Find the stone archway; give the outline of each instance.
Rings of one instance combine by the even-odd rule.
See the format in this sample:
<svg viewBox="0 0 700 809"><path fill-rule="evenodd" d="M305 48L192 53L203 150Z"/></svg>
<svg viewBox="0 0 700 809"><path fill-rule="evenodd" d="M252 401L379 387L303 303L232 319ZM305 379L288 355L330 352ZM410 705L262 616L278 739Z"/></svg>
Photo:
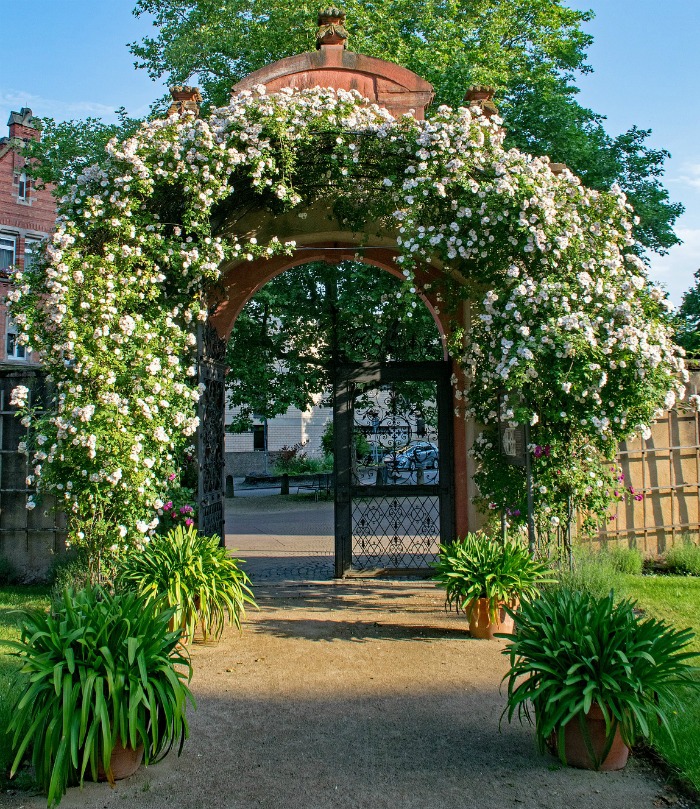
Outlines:
<svg viewBox="0 0 700 809"><path fill-rule="evenodd" d="M259 209L238 216L230 212L219 224L220 232L253 235L261 242L274 237L297 243L293 255L235 261L223 267L210 322L222 340L227 339L243 306L264 284L287 269L314 261L335 262L358 259L399 277L403 276L397 264L396 232L352 232L341 226L333 213L334 191L329 187L328 195L312 203L299 215L298 209L278 215ZM333 17L321 12L316 51L287 58L258 70L233 87L233 93L248 91L262 84L270 94L289 88L331 87L335 90L356 90L372 102L384 107L395 116L410 114L421 120L433 96L432 85L403 67L346 50L342 26L345 17ZM455 491L453 533L461 536L476 525L476 513L472 505L472 471L467 449L471 439L471 425L455 410L450 425L453 447L452 477ZM439 303L429 292L421 296L435 321L445 346L450 328L468 325L469 305L462 305L461 317L452 315L449 321L440 310ZM442 274L442 266L437 262L417 268L416 279L421 287L431 289ZM191 98L179 97L179 104L197 103L194 89ZM461 380L461 369L455 364L450 370ZM206 405L204 401L200 416L204 425ZM206 368L207 358L200 358Z"/></svg>

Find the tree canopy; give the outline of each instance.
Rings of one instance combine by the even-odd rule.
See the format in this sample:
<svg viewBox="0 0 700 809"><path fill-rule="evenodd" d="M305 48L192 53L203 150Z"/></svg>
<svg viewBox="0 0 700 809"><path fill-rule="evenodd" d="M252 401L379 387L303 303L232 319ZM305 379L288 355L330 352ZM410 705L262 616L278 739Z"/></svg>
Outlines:
<svg viewBox="0 0 700 809"><path fill-rule="evenodd" d="M607 191L616 182L626 192L640 220L634 233L641 247L662 253L679 241L672 228L683 207L671 201L661 181L668 152L646 146L650 131L636 126L615 137L606 132L603 117L577 103L576 77L591 70L585 54L593 39L583 28L594 14L569 8L560 0L451 0L439 3L417 3L406 0L345 1L351 50L399 63L431 82L436 90L434 105L461 105L466 89L473 84L493 85L508 135L507 145L566 164L591 188ZM314 48L316 3L288 0L137 0L134 15L151 14L156 33L130 45L138 66L146 69L151 77L177 84L197 80L207 104L228 104L231 86L248 74L275 60Z"/></svg>
<svg viewBox="0 0 700 809"><path fill-rule="evenodd" d="M401 294L401 282L384 271L359 263L345 262L339 265L315 263L291 269L271 281L250 300L237 319L227 350L229 404L241 409L233 424L233 430L248 430L253 413L269 418L282 414L291 404L303 410L315 403L318 395L332 386L332 363L355 363L367 360L410 360L443 359L443 348L435 322L424 305Z"/></svg>

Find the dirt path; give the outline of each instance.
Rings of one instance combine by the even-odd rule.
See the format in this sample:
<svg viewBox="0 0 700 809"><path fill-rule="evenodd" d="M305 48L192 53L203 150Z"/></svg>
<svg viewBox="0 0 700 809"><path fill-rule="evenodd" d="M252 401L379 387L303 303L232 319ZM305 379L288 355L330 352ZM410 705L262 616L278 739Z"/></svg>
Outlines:
<svg viewBox="0 0 700 809"><path fill-rule="evenodd" d="M179 759L174 755L110 789L105 785L88 784L82 792L71 788L61 805L64 809L130 807L141 809L233 808L238 809L473 809L536 809L648 809L675 801L656 774L635 760L621 773L597 773L561 768L555 759L537 755L532 729L515 724L498 727L504 701L498 686L506 665L501 642L469 640L462 618L443 613L441 594L430 585L353 582L259 587L260 612L252 614L242 636L229 630L217 647L193 647L194 681L198 710L191 714L191 737ZM45 807L41 797L3 795L0 806Z"/></svg>

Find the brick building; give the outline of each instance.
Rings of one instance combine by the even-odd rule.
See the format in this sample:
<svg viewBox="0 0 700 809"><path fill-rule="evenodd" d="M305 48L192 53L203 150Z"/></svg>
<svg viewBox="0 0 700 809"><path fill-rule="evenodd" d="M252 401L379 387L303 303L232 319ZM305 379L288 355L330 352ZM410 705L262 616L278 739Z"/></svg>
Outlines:
<svg viewBox="0 0 700 809"><path fill-rule="evenodd" d="M17 343L15 327L8 317L4 300L11 284L10 268L14 266L25 267L32 261L41 240L45 235L53 230L56 215L54 199L49 188L37 189L25 170L25 161L20 148L23 142L40 139L40 133L34 121L31 108L23 108L18 112L12 112L8 121L9 137L0 137L0 365L7 367L21 364L38 365L38 357Z"/></svg>

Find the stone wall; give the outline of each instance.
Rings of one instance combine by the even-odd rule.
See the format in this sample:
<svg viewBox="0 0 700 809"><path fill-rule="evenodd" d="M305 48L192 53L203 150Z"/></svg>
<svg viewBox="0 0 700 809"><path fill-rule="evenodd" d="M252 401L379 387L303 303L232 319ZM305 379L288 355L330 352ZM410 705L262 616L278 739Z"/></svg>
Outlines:
<svg viewBox="0 0 700 809"><path fill-rule="evenodd" d="M63 515L53 510L53 500L46 498L32 510L26 509L27 497L31 490L25 485L28 472L27 458L16 451L26 431L16 416L16 408L9 405L10 394L15 385L25 385L30 389L31 402L41 402L44 395L44 383L42 374L35 370L0 367L0 556L5 557L26 581L43 579L55 555L65 548L65 521Z"/></svg>

